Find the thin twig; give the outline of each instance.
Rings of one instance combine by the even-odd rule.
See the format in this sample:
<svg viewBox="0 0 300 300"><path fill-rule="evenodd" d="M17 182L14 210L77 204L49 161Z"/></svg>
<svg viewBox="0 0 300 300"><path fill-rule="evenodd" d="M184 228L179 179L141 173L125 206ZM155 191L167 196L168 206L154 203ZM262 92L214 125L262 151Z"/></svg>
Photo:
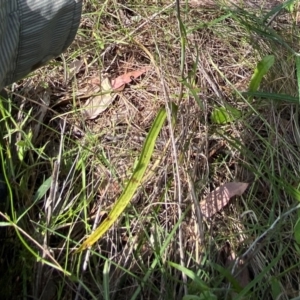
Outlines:
<svg viewBox="0 0 300 300"><path fill-rule="evenodd" d="M162 82L163 90L166 98L168 101L167 106L166 104L167 110L168 121L170 128L170 132L174 162L176 171L177 191L179 207L178 212L178 218L180 219L182 215L181 204L182 206L182 195L181 180L180 176L178 159L174 134L174 131L172 127L172 118L170 108L171 102L168 96L166 88L163 81ZM180 9L180 0L176 0L176 10L177 14L178 28L181 40L181 51L180 74L182 80L184 77L185 53L186 37L181 18ZM185 265L185 256L183 246L183 241L182 224L180 224L178 230L179 246L180 260L180 264L183 268ZM187 282L187 278L186 273L182 272L183 287L184 291L184 295L188 295ZM183 93L183 84L181 81L180 88L178 98L178 103L180 103L182 99Z"/></svg>
<svg viewBox="0 0 300 300"><path fill-rule="evenodd" d="M180 71L180 75L181 79L179 93L178 98L179 102L181 101L183 94L183 85L182 81L184 77L185 56L186 37L185 32L183 28L183 24L181 19L180 6L180 1L178 0L176 0L176 7L178 26L178 30L180 35L181 43L181 48Z"/></svg>
<svg viewBox="0 0 300 300"><path fill-rule="evenodd" d="M164 94L166 101L166 109L168 121L172 147L172 151L174 162L176 177L176 185L177 189L176 193L178 198L179 207L178 205L178 218L180 219L182 215L181 204L182 206L182 194L181 181L179 169L178 157L176 148L176 144L174 134L174 130L172 124L172 117L171 108L170 110L171 102L165 85L162 75L161 77L161 82ZM180 265L183 267L185 266L185 257L183 247L183 240L182 227L180 223L178 230L179 232L178 236L179 240ZM184 292L186 296L188 292L187 287L187 278L186 274L182 271L182 277L184 285Z"/></svg>
<svg viewBox="0 0 300 300"><path fill-rule="evenodd" d="M214 92L216 96L220 99L223 99L222 94L219 89L216 83L211 79L209 75L206 71L205 68L199 59L198 60L198 69L199 71L205 79L210 86L211 88ZM194 54L191 55L193 55L193 59L196 60L196 58Z"/></svg>
<svg viewBox="0 0 300 300"><path fill-rule="evenodd" d="M202 213L200 207L199 201L196 196L193 183L191 178L189 174L187 174L188 178L189 187L191 195L191 197L194 203L195 208L196 208L197 226L199 233L200 242L203 247L204 244L204 239L203 222L203 218Z"/></svg>

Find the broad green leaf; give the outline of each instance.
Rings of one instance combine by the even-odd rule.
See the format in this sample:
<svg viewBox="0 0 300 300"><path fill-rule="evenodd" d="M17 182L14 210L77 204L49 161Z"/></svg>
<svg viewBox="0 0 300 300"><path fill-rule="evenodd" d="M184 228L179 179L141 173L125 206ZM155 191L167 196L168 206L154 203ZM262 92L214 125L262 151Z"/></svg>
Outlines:
<svg viewBox="0 0 300 300"><path fill-rule="evenodd" d="M241 117L241 112L237 109L229 105L225 105L225 107L218 107L214 109L211 115L211 119L212 123L217 124L224 124L232 122Z"/></svg>
<svg viewBox="0 0 300 300"><path fill-rule="evenodd" d="M294 236L296 241L300 246L300 219L298 219L295 226L294 227Z"/></svg>
<svg viewBox="0 0 300 300"><path fill-rule="evenodd" d="M288 12L292 13L294 12L296 8L296 4L298 4L298 0L287 0L289 1L285 1L281 4L283 8L285 8Z"/></svg>
<svg viewBox="0 0 300 300"><path fill-rule="evenodd" d="M156 140L166 118L166 111L163 107L159 112L148 134L142 149L140 157L137 165L132 175L123 192L113 207L108 216L98 228L84 241L76 252L80 252L90 247L102 237L109 229L122 213L130 202L133 196L140 185L144 174L149 164L155 145Z"/></svg>
<svg viewBox="0 0 300 300"><path fill-rule="evenodd" d="M194 295L186 295L181 299L184 300L201 300L200 296Z"/></svg>
<svg viewBox="0 0 300 300"><path fill-rule="evenodd" d="M256 92L258 89L261 83L263 77L269 70L273 65L275 60L275 57L272 55L267 55L269 56L265 56L260 62L258 62L256 69L255 69L250 81L249 88L249 92Z"/></svg>
<svg viewBox="0 0 300 300"><path fill-rule="evenodd" d="M300 191L296 188L289 184L285 182L284 183L283 187L286 193L287 193L296 200L300 202Z"/></svg>
<svg viewBox="0 0 300 300"><path fill-rule="evenodd" d="M270 281L271 285L271 291L273 300L274 299L279 299L282 292L280 285L280 284L279 280L275 277L272 277Z"/></svg>
<svg viewBox="0 0 300 300"><path fill-rule="evenodd" d="M294 1L292 2L291 2L285 7L288 12L293 13L295 10L295 5Z"/></svg>
<svg viewBox="0 0 300 300"><path fill-rule="evenodd" d="M201 294L199 298L199 300L216 300L218 299L213 293L209 291L206 291L202 293Z"/></svg>

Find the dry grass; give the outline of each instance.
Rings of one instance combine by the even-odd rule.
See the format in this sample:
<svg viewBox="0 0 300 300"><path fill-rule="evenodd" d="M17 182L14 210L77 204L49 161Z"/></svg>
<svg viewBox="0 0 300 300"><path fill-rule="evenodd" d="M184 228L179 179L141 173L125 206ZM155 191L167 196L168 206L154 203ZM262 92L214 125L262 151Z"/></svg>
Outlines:
<svg viewBox="0 0 300 300"><path fill-rule="evenodd" d="M289 299L298 295L299 250L292 232L298 215L293 211L278 221L279 217L297 204L288 186L299 187L299 145L298 106L287 102L281 96L281 101L256 99L252 102L243 97L257 62L267 54L275 54L276 62L261 86L261 91L297 96L297 81L295 69L295 57L287 45L294 48L299 36L297 16L285 11L267 27L258 24L271 2L263 6L240 10L231 6L201 5L196 1L181 4L181 15L186 37L180 37L175 6L169 1L134 1L126 2L106 1L101 5L97 1L85 0L84 13L77 38L66 54L14 86L12 92L13 106L2 110L6 112L5 152L11 149L12 155L6 161L8 177L14 194L5 209L15 224L41 245L42 251L26 236L22 242L10 226L2 232L1 286L8 286L3 292L6 298L67 299L108 299L107 294L113 299L181 299L186 292L195 296L203 295L203 287L185 276L189 273L174 267L170 262L183 266L198 276L218 299L240 299L245 292L247 299ZM90 253L79 255L72 252L90 231L105 218L129 179L151 125L159 109L172 101L178 105L176 128L166 125L159 136L146 179L122 217L97 244ZM149 64L153 66L152 70L119 92L113 104L94 121L84 121L80 110L86 99L73 96L83 87L88 77L113 78ZM243 181L251 183L248 191L211 219L203 221L197 213L197 202L212 190L229 181ZM244 113L242 118L224 126L214 124L210 118L213 108L228 103ZM237 277L240 289L231 282L229 260L234 256L240 256L242 265L235 268L246 271ZM67 80L68 65L76 59L84 61L81 69L72 80ZM50 186L48 177L57 178L57 186ZM52 256L60 267L49 266ZM182 79L180 63L185 53ZM48 111L43 116L41 98ZM46 204L56 200L52 210ZM27 252L25 240L33 252ZM173 134L175 138L175 149L171 143ZM105 273L108 263L111 269Z"/></svg>

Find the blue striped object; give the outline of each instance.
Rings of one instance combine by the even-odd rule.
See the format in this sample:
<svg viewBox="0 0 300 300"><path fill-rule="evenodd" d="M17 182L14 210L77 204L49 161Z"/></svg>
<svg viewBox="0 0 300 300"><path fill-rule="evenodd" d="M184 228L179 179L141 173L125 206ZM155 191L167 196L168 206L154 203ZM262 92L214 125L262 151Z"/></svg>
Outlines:
<svg viewBox="0 0 300 300"><path fill-rule="evenodd" d="M78 28L81 14L82 4L82 0L0 0L0 90L5 86L22 78L32 71L63 52L72 43Z"/></svg>

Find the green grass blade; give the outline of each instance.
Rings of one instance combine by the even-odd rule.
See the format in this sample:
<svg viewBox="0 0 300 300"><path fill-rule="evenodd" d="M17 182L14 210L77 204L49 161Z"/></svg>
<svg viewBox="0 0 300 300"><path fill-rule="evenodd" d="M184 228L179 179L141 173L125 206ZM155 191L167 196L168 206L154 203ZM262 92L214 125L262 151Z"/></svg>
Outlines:
<svg viewBox="0 0 300 300"><path fill-rule="evenodd" d="M265 22L272 16L278 13L279 13L279 11L285 8L288 8L292 6L296 1L297 0L287 0L289 1L285 1L285 2L278 5L277 5L265 15L263 22Z"/></svg>
<svg viewBox="0 0 300 300"><path fill-rule="evenodd" d="M173 238L174 238L175 234L184 218L186 217L186 215L190 210L191 206L190 205L182 215L181 217L174 226L171 231L168 235L159 252L155 257L151 265L148 269L141 282L136 289L133 295L130 299L132 300L141 299L139 298L138 298L140 293L142 289L149 279L149 278L155 269L157 265L163 256L168 246Z"/></svg>
<svg viewBox="0 0 300 300"><path fill-rule="evenodd" d="M294 97L290 95L284 94L275 93L263 92L258 91L256 92L245 92L241 94L245 97L253 97L266 99L278 101L288 102L295 103L299 103L299 101L297 97Z"/></svg>
<svg viewBox="0 0 300 300"><path fill-rule="evenodd" d="M211 20L213 21L207 22L198 22L200 23L195 26L196 27L190 28L185 32L188 34L190 34L200 29L213 27L215 25L220 23L228 18L232 16L232 12L230 12L226 14L221 16L221 17Z"/></svg>
<svg viewBox="0 0 300 300"><path fill-rule="evenodd" d="M180 265L173 262L168 262L169 265L174 268L182 272L188 277L193 280L194 283L201 292L203 291L207 291L210 289L209 286L207 286L205 282L200 279L193 271L186 268Z"/></svg>
<svg viewBox="0 0 300 300"><path fill-rule="evenodd" d="M134 194L140 185L144 174L147 168L153 152L156 140L166 118L166 111L163 107L159 112L148 134L145 142L137 165L125 189L112 209L108 216L100 226L85 240L76 252L79 252L85 249L90 247L102 237L119 217L125 209L131 200Z"/></svg>
<svg viewBox="0 0 300 300"><path fill-rule="evenodd" d="M296 56L296 68L297 78L298 94L298 103L300 103L300 57Z"/></svg>

